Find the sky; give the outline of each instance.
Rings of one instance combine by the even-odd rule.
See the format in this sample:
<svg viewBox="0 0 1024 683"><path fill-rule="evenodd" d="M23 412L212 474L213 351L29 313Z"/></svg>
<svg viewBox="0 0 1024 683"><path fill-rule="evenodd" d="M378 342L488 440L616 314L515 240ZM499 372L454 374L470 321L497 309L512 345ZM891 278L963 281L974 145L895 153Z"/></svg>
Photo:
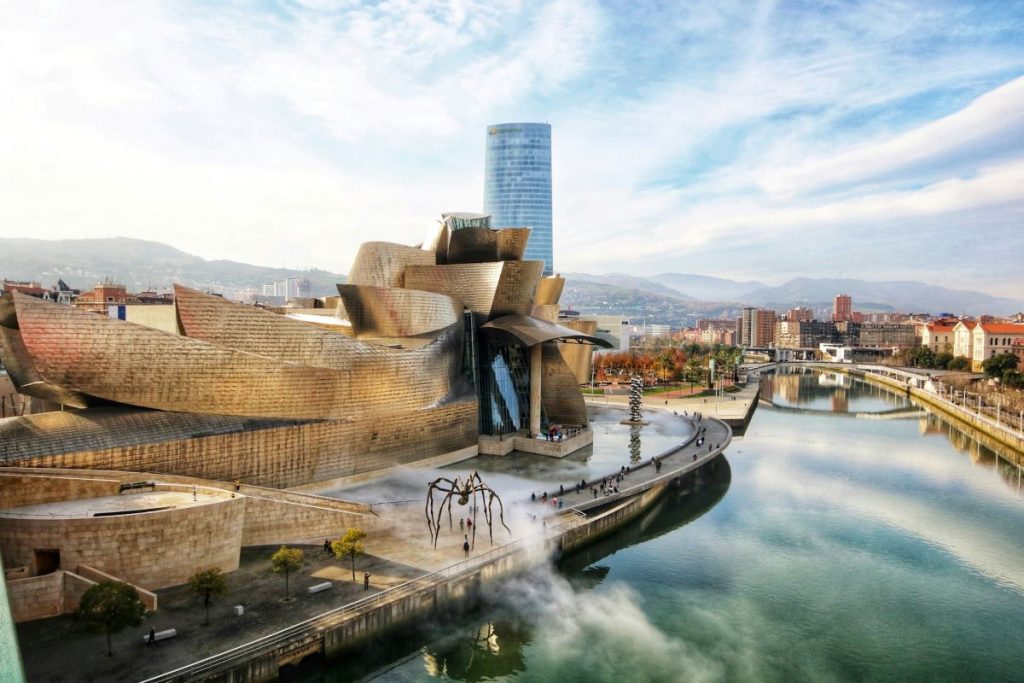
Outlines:
<svg viewBox="0 0 1024 683"><path fill-rule="evenodd" d="M1024 1L785 0L473 2L302 0L291 2L61 2L0 0L0 237L78 238L123 236L161 241L205 258L346 272L363 240L417 243L442 212L482 210L485 129L496 122L538 121L552 124L556 272L695 273L777 284L796 276L907 279L1024 298Z"/></svg>

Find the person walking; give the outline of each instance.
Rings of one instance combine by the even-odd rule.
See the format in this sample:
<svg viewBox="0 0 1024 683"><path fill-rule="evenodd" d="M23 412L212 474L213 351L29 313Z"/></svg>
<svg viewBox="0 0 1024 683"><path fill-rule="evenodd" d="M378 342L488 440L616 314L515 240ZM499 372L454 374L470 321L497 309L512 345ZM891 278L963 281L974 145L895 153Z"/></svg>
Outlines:
<svg viewBox="0 0 1024 683"><path fill-rule="evenodd" d="M332 551L331 545L329 539L325 539L323 546L323 552L326 554L330 554Z"/></svg>
<svg viewBox="0 0 1024 683"><path fill-rule="evenodd" d="M155 628L151 627L148 637L147 642L147 647L151 645L155 645L156 639Z"/></svg>
<svg viewBox="0 0 1024 683"><path fill-rule="evenodd" d="M370 577L370 573L364 571L364 590L368 590L369 588Z"/></svg>
<svg viewBox="0 0 1024 683"><path fill-rule="evenodd" d="M465 531L465 520L464 518L460 518L460 531Z"/></svg>
<svg viewBox="0 0 1024 683"><path fill-rule="evenodd" d="M469 556L470 545L468 539L468 534L464 538L463 548L464 552L464 556L468 558Z"/></svg>

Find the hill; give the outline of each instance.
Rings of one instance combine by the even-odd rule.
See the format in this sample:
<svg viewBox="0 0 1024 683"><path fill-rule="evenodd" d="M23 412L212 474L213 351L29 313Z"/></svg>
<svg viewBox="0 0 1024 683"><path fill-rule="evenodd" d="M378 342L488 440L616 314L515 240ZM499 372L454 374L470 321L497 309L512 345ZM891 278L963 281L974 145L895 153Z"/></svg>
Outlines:
<svg viewBox="0 0 1024 683"><path fill-rule="evenodd" d="M746 293L765 288L767 286L757 281L736 281L729 279L694 274L674 273L663 273L658 275L648 276L648 280L668 288L691 298L715 301L740 301Z"/></svg>
<svg viewBox="0 0 1024 683"><path fill-rule="evenodd" d="M187 286L232 296L237 292L291 276L309 279L313 296L337 295L335 284L346 280L344 275L316 269L299 270L258 266L227 260L206 260L155 241L121 238L69 240L49 240L0 238L0 277L17 280L38 280L46 287L62 279L74 288L89 289L106 278L125 284L130 291L155 290L166 291L176 282Z"/></svg>
<svg viewBox="0 0 1024 683"><path fill-rule="evenodd" d="M814 279L801 277L793 279L777 287L765 287L743 295L742 302L782 311L795 306L831 308L834 294L842 293L852 296L855 311L890 311L939 313L944 312L955 313L1008 315L1024 309L1024 302L1013 299L998 297L975 291L950 289L914 281L868 281L852 279Z"/></svg>

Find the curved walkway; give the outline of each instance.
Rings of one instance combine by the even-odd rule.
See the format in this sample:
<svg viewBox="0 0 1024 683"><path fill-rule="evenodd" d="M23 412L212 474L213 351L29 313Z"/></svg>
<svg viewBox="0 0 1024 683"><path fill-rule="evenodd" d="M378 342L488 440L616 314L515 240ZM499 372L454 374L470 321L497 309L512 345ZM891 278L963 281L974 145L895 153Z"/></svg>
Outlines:
<svg viewBox="0 0 1024 683"><path fill-rule="evenodd" d="M644 492L654 486L679 477L699 468L719 455L727 448L732 438L732 430L727 424L715 418L704 416L700 418L678 415L679 419L688 420L694 427L694 433L683 442L657 455L630 466L629 473L622 475L622 481L616 484L616 478L622 471L610 472L602 479L610 484L606 489L606 494L601 492L602 477L586 482L586 486L578 490L576 486L582 482L557 482L547 489L547 502L541 502L542 491L538 491L537 516L544 516L545 509L555 512L584 513ZM565 504L560 511L553 503L554 496ZM661 462L660 471L654 464L655 459ZM617 486L618 492L612 489ZM593 491L596 487L596 497Z"/></svg>

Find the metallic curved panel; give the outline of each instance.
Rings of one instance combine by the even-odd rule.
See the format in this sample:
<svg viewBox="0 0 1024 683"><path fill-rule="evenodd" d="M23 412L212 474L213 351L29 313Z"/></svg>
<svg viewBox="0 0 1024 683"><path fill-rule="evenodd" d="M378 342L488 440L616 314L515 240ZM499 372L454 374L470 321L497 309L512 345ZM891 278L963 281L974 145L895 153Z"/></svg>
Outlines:
<svg viewBox="0 0 1024 683"><path fill-rule="evenodd" d="M542 261L508 261L493 263L465 264L451 264L440 266L409 266L406 270L406 288L432 292L449 295L474 312L491 317L515 313L527 314L531 311L533 293L543 267Z"/></svg>
<svg viewBox="0 0 1024 683"><path fill-rule="evenodd" d="M0 295L0 358L18 392L24 395L69 406L82 408L90 405L89 397L48 382L39 374L25 345L18 325L16 311L11 294Z"/></svg>
<svg viewBox="0 0 1024 683"><path fill-rule="evenodd" d="M452 231L448 247L447 264L487 263L500 261L498 247L498 232L485 228L470 227Z"/></svg>
<svg viewBox="0 0 1024 683"><path fill-rule="evenodd" d="M557 304L538 305L536 304L532 306L530 316L553 324L557 323L560 310L560 306Z"/></svg>
<svg viewBox="0 0 1024 683"><path fill-rule="evenodd" d="M542 364L543 380L541 386L541 403L548 420L568 425L586 425L588 422L585 403L575 375L563 359L556 345L549 342L542 347Z"/></svg>
<svg viewBox="0 0 1024 683"><path fill-rule="evenodd" d="M584 384L590 380L592 358L594 347L590 345L570 343L559 343L558 348L567 365L573 373L578 384ZM574 320L565 322L564 326L591 337L596 336L597 326L596 320Z"/></svg>
<svg viewBox="0 0 1024 683"><path fill-rule="evenodd" d="M501 276L503 263L487 263L485 264L468 264L421 266L410 266L405 270L406 289L425 291L448 295L476 313L489 314L495 291Z"/></svg>
<svg viewBox="0 0 1024 683"><path fill-rule="evenodd" d="M482 325L482 329L491 329L503 331L513 336L528 347L541 343L558 340L571 341L610 348L610 344L606 341L595 336L586 334L574 329L525 315L513 314L496 318Z"/></svg>
<svg viewBox="0 0 1024 683"><path fill-rule="evenodd" d="M543 277L538 283L534 299L534 303L538 305L549 305L558 304L565 284L565 279L558 276L550 276L548 277Z"/></svg>
<svg viewBox="0 0 1024 683"><path fill-rule="evenodd" d="M343 369L299 365L300 360L255 355L270 346L259 339L260 331L244 325L257 314L269 316L273 314L224 301L225 305L251 314L237 317L239 332L233 338L250 339L250 349L227 348L15 294L14 301L25 346L44 380L77 392L129 405L179 412L308 419L345 419L360 415L407 410L441 401L460 378L461 326L457 326L430 344L414 351L397 351L362 343L275 315L281 326L273 332L286 331L297 325L309 334L281 334L276 346L288 350L289 340L330 339L357 346L364 352L351 354L352 362ZM300 349L310 351L308 343Z"/></svg>
<svg viewBox="0 0 1024 683"><path fill-rule="evenodd" d="M361 245L347 279L347 284L400 288L404 286L404 270L411 265L436 265L436 257L434 252L420 248L385 242L366 242Z"/></svg>
<svg viewBox="0 0 1024 683"><path fill-rule="evenodd" d="M503 266L489 315L494 317L516 313L528 316L532 309L534 292L542 275L544 265L543 261L505 261Z"/></svg>
<svg viewBox="0 0 1024 683"><path fill-rule="evenodd" d="M346 312L356 338L412 337L438 331L460 322L462 315L462 305L447 295L414 290L352 285L337 285L344 303Z"/></svg>
<svg viewBox="0 0 1024 683"><path fill-rule="evenodd" d="M526 249L531 232L531 228L502 228L497 230L497 240L498 260L523 260Z"/></svg>
<svg viewBox="0 0 1024 683"><path fill-rule="evenodd" d="M309 322L230 301L175 284L174 289L179 322L185 336L224 347L297 364L342 370L349 370L406 359L409 352L389 348L353 339L346 334L324 329Z"/></svg>

